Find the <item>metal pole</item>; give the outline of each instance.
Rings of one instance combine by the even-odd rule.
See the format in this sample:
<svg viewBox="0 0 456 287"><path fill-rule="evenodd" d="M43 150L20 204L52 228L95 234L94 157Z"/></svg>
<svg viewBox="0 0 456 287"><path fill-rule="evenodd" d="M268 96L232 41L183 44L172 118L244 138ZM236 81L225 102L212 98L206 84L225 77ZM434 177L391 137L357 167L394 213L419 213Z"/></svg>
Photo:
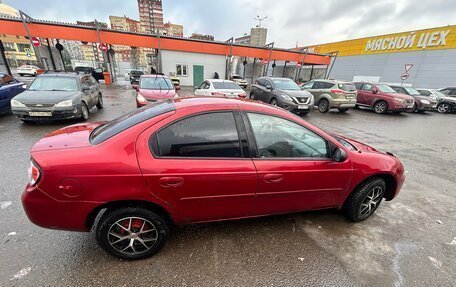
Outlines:
<svg viewBox="0 0 456 287"><path fill-rule="evenodd" d="M333 67L336 61L338 55L338 51L335 52L331 52L330 55L330 57L333 57L333 54L335 53L334 59L330 65L330 67L329 72L328 72L326 77L324 78L327 79L328 79L332 70Z"/></svg>
<svg viewBox="0 0 456 287"><path fill-rule="evenodd" d="M63 67L65 72L67 72L66 66L63 58L62 51L59 49L57 49L59 53L60 57L62 61ZM59 40L60 39L56 39L58 45L59 43L60 45Z"/></svg>
<svg viewBox="0 0 456 287"><path fill-rule="evenodd" d="M158 32L157 37L158 35L158 43L157 60L157 73L162 73L161 68L161 46L160 35Z"/></svg>
<svg viewBox="0 0 456 287"><path fill-rule="evenodd" d="M47 43L48 47L48 49L50 56L54 71L55 70L57 70L54 58L52 54L51 46L49 40L49 38L46 38Z"/></svg>
<svg viewBox="0 0 456 287"><path fill-rule="evenodd" d="M225 42L230 43L230 46L229 55L226 60L225 77L225 79L229 79L229 75L231 74L231 65L232 51L234 40L234 38L232 37Z"/></svg>
<svg viewBox="0 0 456 287"><path fill-rule="evenodd" d="M30 43L32 49L34 49L35 55L40 66L42 66L41 55L40 57L39 49L33 45L33 43L31 35L28 27L27 24L30 21L27 19L32 19L32 18L20 10L19 11L20 15Z"/></svg>
<svg viewBox="0 0 456 287"><path fill-rule="evenodd" d="M309 81L312 80L314 68L314 65L311 65L311 69Z"/></svg>
<svg viewBox="0 0 456 287"><path fill-rule="evenodd" d="M112 69L111 64L110 58L107 49L106 51L102 51L104 61L111 78L114 83L114 77ZM99 44L102 44L101 34L99 22L95 19L94 22L96 27L98 39ZM95 48L98 49L98 47ZM107 66L106 64L107 61ZM98 54L98 51L97 52Z"/></svg>
<svg viewBox="0 0 456 287"><path fill-rule="evenodd" d="M12 76L11 70L7 61L5 53L5 49L3 45L3 43L0 39L0 55L5 64L6 68L8 74Z"/></svg>
<svg viewBox="0 0 456 287"><path fill-rule="evenodd" d="M285 72L287 64L287 62L285 59L285 65L284 63L283 70L282 77L285 77Z"/></svg>
<svg viewBox="0 0 456 287"><path fill-rule="evenodd" d="M252 85L254 83L254 79L255 69L256 58L254 58L252 69Z"/></svg>
<svg viewBox="0 0 456 287"><path fill-rule="evenodd" d="M274 46L274 42L267 44L266 47L270 46L268 60L266 69L265 70L263 74L263 76L267 76L267 72L270 62L272 54L272 51Z"/></svg>
<svg viewBox="0 0 456 287"><path fill-rule="evenodd" d="M299 76L301 75L302 68L304 64L307 54L308 50L309 49L305 48L305 52L301 62L301 65L298 72L297 80L299 80Z"/></svg>

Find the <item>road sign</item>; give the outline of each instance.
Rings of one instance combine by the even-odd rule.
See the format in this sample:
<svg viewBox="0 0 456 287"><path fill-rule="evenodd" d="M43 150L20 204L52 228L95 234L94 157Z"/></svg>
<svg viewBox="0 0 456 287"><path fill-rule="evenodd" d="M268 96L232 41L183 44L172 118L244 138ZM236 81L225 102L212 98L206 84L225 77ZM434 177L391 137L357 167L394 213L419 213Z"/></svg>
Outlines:
<svg viewBox="0 0 456 287"><path fill-rule="evenodd" d="M31 37L31 39L33 46L38 47L39 47L41 43L39 38L35 37Z"/></svg>
<svg viewBox="0 0 456 287"><path fill-rule="evenodd" d="M30 58L31 56L31 54L29 53L25 55Z"/></svg>
<svg viewBox="0 0 456 287"><path fill-rule="evenodd" d="M106 52L108 49L108 45L104 43L100 43L98 46L99 50L103 52Z"/></svg>
<svg viewBox="0 0 456 287"><path fill-rule="evenodd" d="M266 65L268 64L268 61L265 59L263 59L263 64Z"/></svg>
<svg viewBox="0 0 456 287"><path fill-rule="evenodd" d="M405 64L405 73L408 73L410 70L414 65L412 64Z"/></svg>
<svg viewBox="0 0 456 287"><path fill-rule="evenodd" d="M302 64L298 62L296 66L299 68L300 68Z"/></svg>
<svg viewBox="0 0 456 287"><path fill-rule="evenodd" d="M403 81L409 78L409 74L407 73L403 73L400 78L401 78L402 82Z"/></svg>

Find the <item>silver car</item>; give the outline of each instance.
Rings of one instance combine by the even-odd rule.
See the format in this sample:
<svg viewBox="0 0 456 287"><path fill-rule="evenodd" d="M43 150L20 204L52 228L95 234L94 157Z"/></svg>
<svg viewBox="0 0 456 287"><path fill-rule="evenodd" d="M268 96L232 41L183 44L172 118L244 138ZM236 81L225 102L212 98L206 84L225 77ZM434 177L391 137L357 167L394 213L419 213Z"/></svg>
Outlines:
<svg viewBox="0 0 456 287"><path fill-rule="evenodd" d="M89 110L96 106L99 110L103 108L103 101L101 92L98 83L91 75L71 73L46 73L38 76L30 85L27 90L16 96L11 101L11 109L14 115L22 121L31 121L49 119L68 119L79 118L83 120L87 120L89 116Z"/></svg>

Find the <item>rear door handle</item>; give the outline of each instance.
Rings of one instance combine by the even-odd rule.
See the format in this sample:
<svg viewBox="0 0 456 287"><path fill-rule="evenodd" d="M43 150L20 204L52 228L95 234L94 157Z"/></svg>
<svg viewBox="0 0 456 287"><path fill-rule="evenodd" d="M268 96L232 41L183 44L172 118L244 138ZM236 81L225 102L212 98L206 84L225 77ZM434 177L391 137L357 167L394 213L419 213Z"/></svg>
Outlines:
<svg viewBox="0 0 456 287"><path fill-rule="evenodd" d="M159 180L159 184L164 187L178 187L184 184L184 179L180 177L161 177Z"/></svg>
<svg viewBox="0 0 456 287"><path fill-rule="evenodd" d="M265 174L264 177L264 181L270 183L274 183L281 182L283 179L283 175L281 174Z"/></svg>

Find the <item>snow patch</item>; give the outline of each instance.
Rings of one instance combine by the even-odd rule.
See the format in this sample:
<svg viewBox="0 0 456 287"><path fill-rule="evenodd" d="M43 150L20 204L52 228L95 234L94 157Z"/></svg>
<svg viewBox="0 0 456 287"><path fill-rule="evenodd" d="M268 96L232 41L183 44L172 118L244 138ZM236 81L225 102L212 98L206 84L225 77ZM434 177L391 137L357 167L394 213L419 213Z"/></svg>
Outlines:
<svg viewBox="0 0 456 287"><path fill-rule="evenodd" d="M26 267L28 268L25 268L21 270L17 273L11 278L9 279L12 280L18 280L24 277L31 271L31 267Z"/></svg>
<svg viewBox="0 0 456 287"><path fill-rule="evenodd" d="M4 201L0 202L0 207L1 209L5 209L12 205L12 202L10 201Z"/></svg>

